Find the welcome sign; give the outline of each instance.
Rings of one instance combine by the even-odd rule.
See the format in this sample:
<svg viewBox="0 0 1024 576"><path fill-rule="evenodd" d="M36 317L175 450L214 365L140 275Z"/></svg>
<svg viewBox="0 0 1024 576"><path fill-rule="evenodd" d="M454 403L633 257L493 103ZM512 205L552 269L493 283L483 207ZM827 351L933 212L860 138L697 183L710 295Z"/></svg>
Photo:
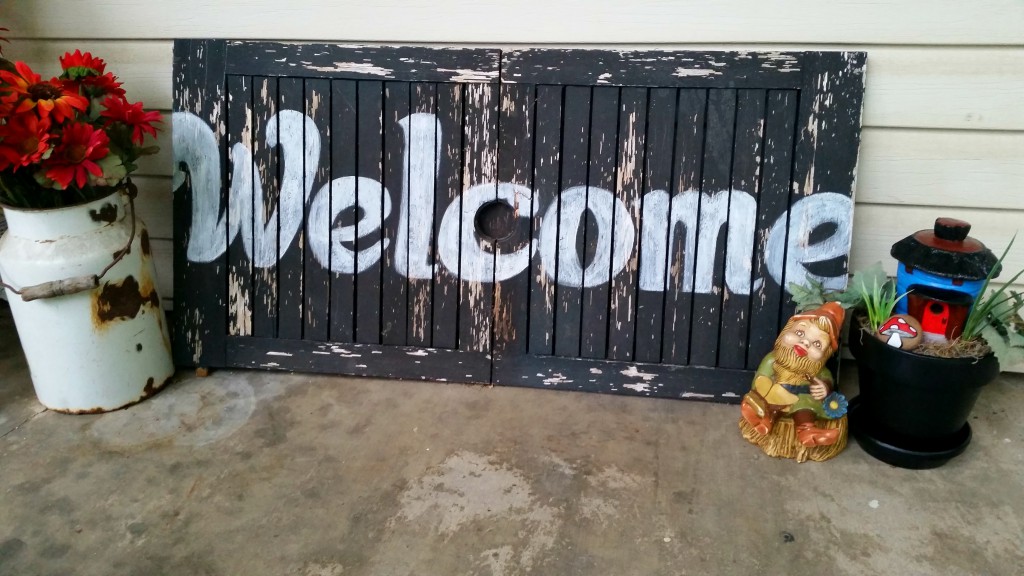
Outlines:
<svg viewBox="0 0 1024 576"><path fill-rule="evenodd" d="M186 312L178 333L179 361L207 366L236 365L731 400L774 337L786 309L785 282L814 278L833 288L843 286L851 237L853 176L858 135L863 55L588 51L395 49L212 41L177 42L174 126L176 210L176 306Z"/></svg>

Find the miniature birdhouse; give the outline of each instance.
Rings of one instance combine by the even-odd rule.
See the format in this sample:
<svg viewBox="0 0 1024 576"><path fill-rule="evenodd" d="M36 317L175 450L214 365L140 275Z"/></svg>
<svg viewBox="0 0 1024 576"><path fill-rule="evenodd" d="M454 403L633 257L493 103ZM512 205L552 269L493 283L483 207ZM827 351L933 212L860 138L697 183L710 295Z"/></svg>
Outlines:
<svg viewBox="0 0 1024 576"><path fill-rule="evenodd" d="M898 302L894 312L912 316L920 322L926 340L955 339L961 332L971 307L981 291L985 278L997 263L997 258L984 244L968 235L971 227L966 221L950 218L937 218L933 230L921 230L893 244L890 254L899 261L897 276L897 293L910 293Z"/></svg>

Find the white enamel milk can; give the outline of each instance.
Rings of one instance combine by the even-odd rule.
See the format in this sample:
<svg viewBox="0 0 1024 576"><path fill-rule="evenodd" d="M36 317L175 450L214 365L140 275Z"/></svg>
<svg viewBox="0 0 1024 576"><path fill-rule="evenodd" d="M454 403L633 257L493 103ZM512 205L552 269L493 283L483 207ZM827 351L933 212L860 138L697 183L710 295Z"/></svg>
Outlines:
<svg viewBox="0 0 1024 576"><path fill-rule="evenodd" d="M159 390L174 374L167 326L155 284L155 272L148 235L142 221L125 214L125 194L117 193L79 206L40 210L3 208L9 230L0 239L0 273L39 402L51 410L70 413L92 413L113 410L138 402Z"/></svg>

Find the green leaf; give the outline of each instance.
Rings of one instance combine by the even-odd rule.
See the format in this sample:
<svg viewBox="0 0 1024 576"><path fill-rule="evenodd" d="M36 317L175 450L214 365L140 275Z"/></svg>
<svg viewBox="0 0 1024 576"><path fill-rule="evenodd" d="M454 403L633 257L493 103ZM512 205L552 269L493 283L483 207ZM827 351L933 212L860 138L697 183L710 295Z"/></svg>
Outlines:
<svg viewBox="0 0 1024 576"><path fill-rule="evenodd" d="M1004 338L994 326L986 325L981 329L981 336L986 342L999 361L1002 367L1003 359L1008 357L1010 348Z"/></svg>
<svg viewBox="0 0 1024 576"><path fill-rule="evenodd" d="M811 278L806 279L807 284L801 284L796 282L792 282L787 285L787 290L789 291L796 306L796 311L801 312L821 306L825 302L824 291L824 287L822 283Z"/></svg>

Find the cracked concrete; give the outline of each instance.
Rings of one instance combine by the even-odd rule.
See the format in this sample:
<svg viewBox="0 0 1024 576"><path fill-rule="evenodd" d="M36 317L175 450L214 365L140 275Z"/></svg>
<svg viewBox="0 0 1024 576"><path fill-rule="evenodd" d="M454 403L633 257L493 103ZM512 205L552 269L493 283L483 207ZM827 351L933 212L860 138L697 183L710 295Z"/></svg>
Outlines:
<svg viewBox="0 0 1024 576"><path fill-rule="evenodd" d="M736 406L535 390L224 370L202 380L183 372L165 391L130 409L102 415L70 416L42 410L35 398L7 308L0 302L0 499L0 575L48 574L230 575L497 575L870 574L1018 574L1024 559L1024 433L1016 407L1024 405L1024 376L1006 374L985 390L973 415L974 441L966 453L943 468L929 471L900 470L874 460L854 445L832 462L799 464L767 458L739 437ZM847 393L853 383L851 368L843 377Z"/></svg>

